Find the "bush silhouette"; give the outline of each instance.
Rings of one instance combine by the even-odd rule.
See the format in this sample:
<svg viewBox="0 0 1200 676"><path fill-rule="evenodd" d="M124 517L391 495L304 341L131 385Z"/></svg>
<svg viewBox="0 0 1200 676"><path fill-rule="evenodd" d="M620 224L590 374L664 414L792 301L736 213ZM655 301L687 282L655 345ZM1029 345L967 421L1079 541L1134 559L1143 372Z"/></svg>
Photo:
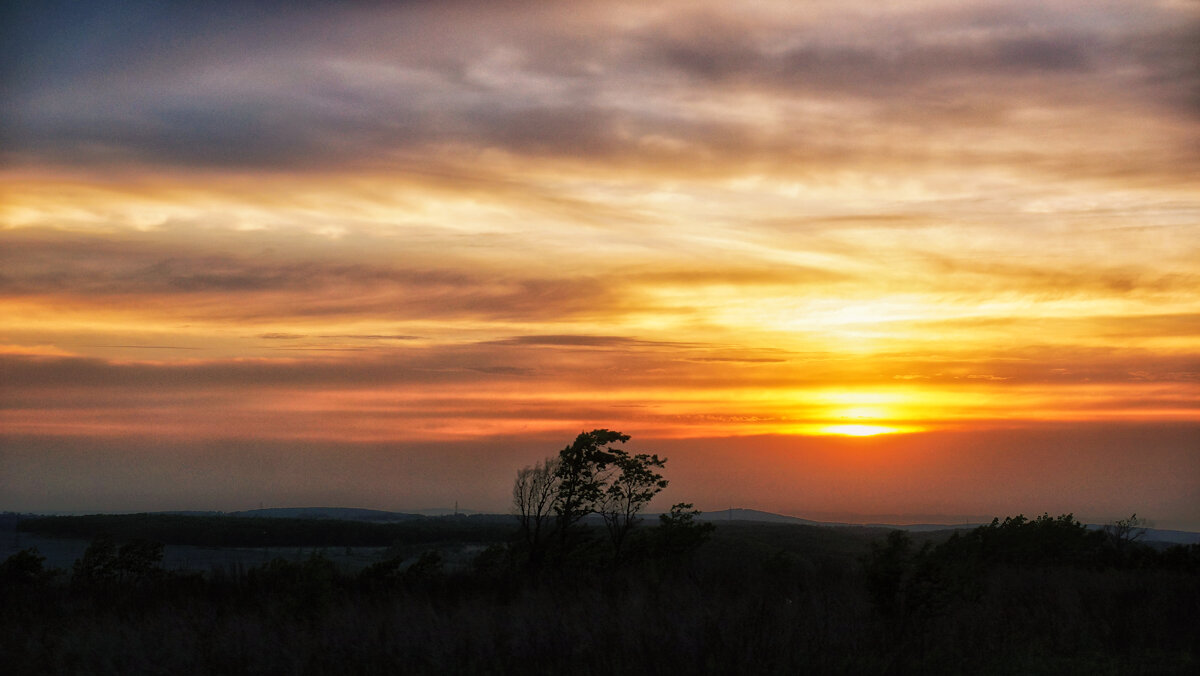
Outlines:
<svg viewBox="0 0 1200 676"><path fill-rule="evenodd" d="M0 587L12 588L38 586L46 583L55 575L54 571L48 570L44 567L45 557L40 555L36 548L29 548L17 552L11 555L0 564Z"/></svg>

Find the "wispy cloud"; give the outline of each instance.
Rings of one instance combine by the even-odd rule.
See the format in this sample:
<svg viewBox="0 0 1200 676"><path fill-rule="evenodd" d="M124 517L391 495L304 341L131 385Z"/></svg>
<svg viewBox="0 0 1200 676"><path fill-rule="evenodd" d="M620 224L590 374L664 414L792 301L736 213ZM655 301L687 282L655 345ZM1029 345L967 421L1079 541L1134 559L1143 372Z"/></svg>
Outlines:
<svg viewBox="0 0 1200 676"><path fill-rule="evenodd" d="M382 168L402 157L440 158L487 148L529 158L557 158L685 171L699 161L711 171L768 162L774 172L800 161L864 168L898 160L991 165L1101 174L1134 162L1167 176L1197 161L1187 146L1142 143L1135 159L1123 145L1134 136L1108 140L1094 133L1133 115L1158 117L1161 133L1187 134L1183 121L1196 119L1195 15L1175 5L1142 5L1132 14L1117 4L984 3L963 7L920 4L871 14L822 6L789 13L768 5L746 6L734 16L721 5L686 3L648 10L621 3L573 3L570 10L523 4L501 7L365 5L350 11L316 6L270 13L248 12L237 23L179 7L84 13L73 25L94 49L68 48L83 39L70 31L36 32L39 22L30 20L19 44L46 59L22 58L7 80L10 101L4 124L9 156L51 162L306 170L332 166ZM987 137L1003 127L1008 147L996 147Z"/></svg>

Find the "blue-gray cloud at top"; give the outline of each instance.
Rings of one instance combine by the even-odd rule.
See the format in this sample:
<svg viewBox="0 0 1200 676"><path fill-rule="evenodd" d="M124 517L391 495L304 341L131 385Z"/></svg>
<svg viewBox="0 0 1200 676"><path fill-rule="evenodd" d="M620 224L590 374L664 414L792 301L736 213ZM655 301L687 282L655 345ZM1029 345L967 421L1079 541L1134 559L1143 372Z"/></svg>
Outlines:
<svg viewBox="0 0 1200 676"><path fill-rule="evenodd" d="M983 128L1023 134L1010 124L1022 109L1061 110L1064 115L1135 115L1144 123L1196 118L1197 107L1196 13L1178 5L1073 3L1048 9L1040 3L933 4L869 14L818 3L766 8L697 3L667 4L653 11L618 2L532 3L63 3L17 3L6 10L1 132L8 164L301 169L340 167L387 169L403 162L498 148L518 156L583 158L605 163L687 166L701 157L723 163L868 163L930 154L926 136ZM1196 162L1187 144L1172 144L1134 170L1172 172ZM793 123L768 127L737 113L747 96L765 97ZM861 138L863 125L892 134L887 146ZM824 114L802 112L815 101L832 108ZM1129 163L1113 150L1110 162Z"/></svg>

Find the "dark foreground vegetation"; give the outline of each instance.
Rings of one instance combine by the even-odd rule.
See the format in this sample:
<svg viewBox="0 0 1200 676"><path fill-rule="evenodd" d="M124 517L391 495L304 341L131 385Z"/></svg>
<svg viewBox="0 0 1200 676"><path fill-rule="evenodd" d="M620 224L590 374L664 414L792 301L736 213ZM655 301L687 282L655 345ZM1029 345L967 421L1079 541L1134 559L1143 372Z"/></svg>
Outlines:
<svg viewBox="0 0 1200 676"><path fill-rule="evenodd" d="M668 484L661 474L667 459L621 450L628 435L593 429L554 456L518 472L513 489L515 519L507 521L459 518L395 524L189 516L65 517L24 522L21 528L41 534L93 538L69 572L48 570L37 551L23 550L0 564L0 661L5 674L1007 674L1151 675L1200 673L1200 545L1156 550L1138 543L1134 518L1107 531L1089 530L1070 516L1006 519L962 533L923 534L917 542L904 532L800 526L701 523L688 503L675 504L652 528L639 527L641 510ZM219 567L205 573L164 570L163 543L218 546L320 545L341 546L390 545L379 561L359 570L343 569L319 552L301 560L272 559L256 567ZM472 544L479 553L466 565L448 565L443 553L454 544Z"/></svg>
<svg viewBox="0 0 1200 676"><path fill-rule="evenodd" d="M535 572L529 566L529 549L511 525L512 540L490 545L465 569L446 568L435 548L445 538L431 538L429 551L414 559L388 558L358 572L343 571L319 553L299 562L275 560L253 569L186 573L160 568L161 544L150 540L97 538L70 571L46 570L36 552L22 551L0 564L0 648L6 674L124 674L533 673L556 674L668 673L829 674L1193 674L1200 670L1200 546L1155 551L1119 533L1088 530L1070 517L1014 518L954 535L925 535L916 543L906 533L784 525L721 524L713 533L678 509L653 527L632 531L616 560L607 530L598 524L576 528L569 553L550 552Z"/></svg>

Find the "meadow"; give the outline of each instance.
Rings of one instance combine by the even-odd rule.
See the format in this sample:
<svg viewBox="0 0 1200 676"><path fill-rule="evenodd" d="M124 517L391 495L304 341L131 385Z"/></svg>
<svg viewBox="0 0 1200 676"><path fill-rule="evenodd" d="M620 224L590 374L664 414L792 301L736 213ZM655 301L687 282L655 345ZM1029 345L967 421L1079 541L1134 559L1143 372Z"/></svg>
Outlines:
<svg viewBox="0 0 1200 676"><path fill-rule="evenodd" d="M360 524L261 518L257 547L309 542L286 557L199 570L164 566L164 547L195 546L200 533L212 552L244 541L246 526L234 517L127 516L30 520L19 523L22 536L70 535L90 544L68 570L55 570L28 548L0 563L0 648L10 673L494 674L733 673L776 674L1189 674L1200 668L1200 546L1155 549L1083 527L1069 517L1011 518L971 530L926 533L743 522L642 525L616 559L597 525L581 525L570 548L532 570L513 524L465 517L430 519L419 527L362 529ZM372 563L349 561L346 547L374 545L381 532L394 541L362 555ZM127 537L154 532L172 543ZM331 531L363 538L338 543Z"/></svg>

